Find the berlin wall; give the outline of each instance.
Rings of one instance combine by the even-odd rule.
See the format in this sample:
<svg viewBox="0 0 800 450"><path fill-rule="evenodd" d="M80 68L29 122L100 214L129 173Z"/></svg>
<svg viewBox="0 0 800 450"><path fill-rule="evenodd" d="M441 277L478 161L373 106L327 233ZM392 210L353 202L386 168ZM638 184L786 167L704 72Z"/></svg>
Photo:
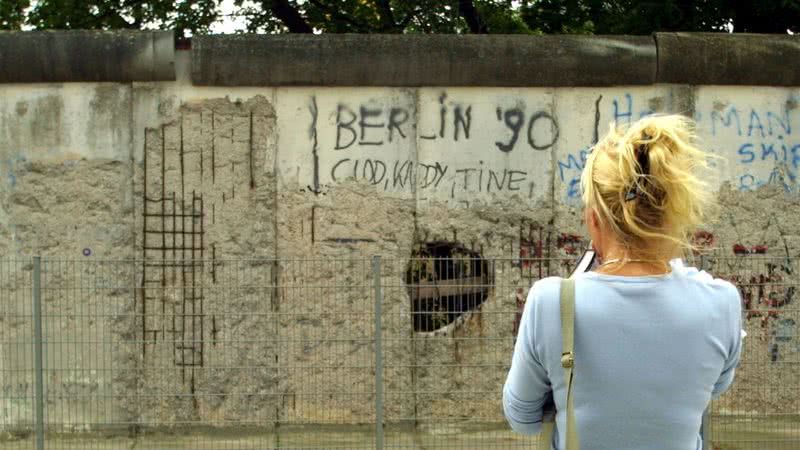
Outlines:
<svg viewBox="0 0 800 450"><path fill-rule="evenodd" d="M511 287L527 283L517 259L529 257L572 257L586 244L578 180L589 150L611 123L626 124L652 113L682 113L697 120L700 146L724 158L711 184L722 206L719 216L696 234L698 241L715 249L710 257L750 260L765 287L744 294L756 310L762 298L779 298L776 314L749 316L745 324L752 337L737 382L751 385L797 383L797 367L778 363L799 358L795 288L797 274L787 270L800 255L798 167L800 163L800 41L795 37L666 34L639 38L467 37L327 36L312 37L197 37L189 49L172 51L170 33L92 35L97 49L57 60L63 71L36 62L40 44L59 35L0 33L0 252L11 259L40 254L119 287L87 299L45 293L45 309L54 315L44 338L77 344L46 355L46 366L67 359L78 367L91 351L96 365L117 370L66 379L54 371L46 378L53 397L100 391L117 398L142 397L135 408L121 400L105 411L85 410L70 420L102 423L110 414L118 423L193 420L251 420L271 423L289 415L313 423L322 402L296 394L326 386L346 391L354 386L373 386L373 372L341 369L335 377L310 382L272 369L306 364L357 366L371 351L353 342L341 348L298 348L268 339L271 335L317 336L328 323L313 320L321 314L363 314L364 321L342 319L330 333L371 337L370 299L325 303L325 295L310 297L302 286L321 286L337 277L335 263L300 273L292 260L386 257L385 281L402 286L411 260L439 251L463 252L509 263L495 281ZM483 321L458 323L412 350L401 345L386 350L397 366L387 372L387 386L398 391L439 387L467 374L436 375L434 368L409 377L410 367L455 358L447 335L489 335L504 339L501 350L489 352L464 344L458 357L485 364L507 364L515 330L511 317L496 313L518 309L518 299L494 292L481 302ZM387 290L385 332L400 337L431 330L415 330L406 289ZM730 412L784 412L800 398L760 398L757 389L741 390L722 404ZM3 411L31 407L32 377L18 375L0 383L6 395L29 398L0 408L0 424L12 428L17 418ZM386 415L399 418L446 410L447 400L415 405L412 398L397 399ZM341 416L365 422L373 413L367 400L339 404ZM236 291L236 264L245 264L253 286L282 286L271 290ZM79 327L69 316L89 307L114 313ZM5 342L30 332L28 325L10 320L0 328ZM237 394L238 385L260 392L280 392L253 406ZM73 274L52 262L49 283L68 288ZM7 350L0 364L25 371L33 362ZM199 266L165 269L159 260L213 261ZM505 373L480 374L486 386L497 386ZM81 345L99 334L109 343L99 350ZM786 258L783 268L758 263L763 256ZM488 414L475 405L476 414L498 415L495 399L487 398ZM183 288L194 281L209 288L200 296ZM370 273L353 271L353 283L369 284ZM213 393L218 395L160 397L166 392ZM257 375L232 369L249 364L264 368ZM248 339L265 339L259 348L234 345ZM69 34L64 44L86 42L87 35ZM91 265L104 260L138 260L131 264ZM736 270L719 265L713 270L735 279ZM179 348L157 344L167 338L185 343ZM154 368L175 367L169 377ZM30 275L22 271L7 284ZM199 367L229 368L202 372Z"/></svg>

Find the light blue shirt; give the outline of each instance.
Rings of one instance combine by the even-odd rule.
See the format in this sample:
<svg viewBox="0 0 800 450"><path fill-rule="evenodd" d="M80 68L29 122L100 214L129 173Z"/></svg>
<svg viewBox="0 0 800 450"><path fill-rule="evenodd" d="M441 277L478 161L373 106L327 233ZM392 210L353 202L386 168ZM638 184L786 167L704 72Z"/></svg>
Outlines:
<svg viewBox="0 0 800 450"><path fill-rule="evenodd" d="M712 398L726 391L732 382L741 351L741 300L735 285L673 261L673 271L665 275L627 277L589 272L576 276L574 396L574 405L581 450L693 450L703 448L699 435L703 413ZM566 421L566 388L560 360L562 344L559 300L560 278L548 278L536 282L530 290L524 309L510 369L503 391L504 412L511 427L519 433L535 434L541 431L543 404L552 392L557 410L554 449L565 449L563 431Z"/></svg>

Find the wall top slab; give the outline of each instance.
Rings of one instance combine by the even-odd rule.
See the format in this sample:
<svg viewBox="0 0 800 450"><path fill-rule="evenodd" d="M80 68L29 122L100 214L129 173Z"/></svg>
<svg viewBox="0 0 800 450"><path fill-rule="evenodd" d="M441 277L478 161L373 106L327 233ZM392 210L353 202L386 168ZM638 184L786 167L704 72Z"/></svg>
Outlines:
<svg viewBox="0 0 800 450"><path fill-rule="evenodd" d="M800 86L800 37L791 35L766 35L711 33L657 33L651 36L517 35L343 35L219 35L195 36L191 43L191 82L196 85L233 86L374 86L423 87L450 86L539 87L606 86L667 84ZM169 81L175 79L175 53L173 33L168 31L46 31L42 32L0 32L0 83Z"/></svg>
<svg viewBox="0 0 800 450"><path fill-rule="evenodd" d="M194 38L192 52L192 82L201 85L279 85L368 86L593 86L650 84L656 72L656 50L651 37L625 36L576 36L558 35L540 36L506 35L318 35L305 36L285 35L272 36L243 35L239 36L204 36Z"/></svg>
<svg viewBox="0 0 800 450"><path fill-rule="evenodd" d="M82 82L175 81L174 55L175 51L173 31L35 31L31 32L0 32L0 83Z"/></svg>
<svg viewBox="0 0 800 450"><path fill-rule="evenodd" d="M194 38L192 49L192 82L197 85L250 86L463 86L530 87L647 85L663 83L713 85L759 85L800 86L800 37L789 35L735 35L720 33L657 33L651 36L505 35L255 35L201 36Z"/></svg>

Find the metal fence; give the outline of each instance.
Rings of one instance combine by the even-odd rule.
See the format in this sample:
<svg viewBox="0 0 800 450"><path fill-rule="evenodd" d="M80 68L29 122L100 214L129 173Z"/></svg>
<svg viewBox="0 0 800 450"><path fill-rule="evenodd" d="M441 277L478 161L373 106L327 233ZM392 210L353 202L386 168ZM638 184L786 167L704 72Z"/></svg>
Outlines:
<svg viewBox="0 0 800 450"><path fill-rule="evenodd" d="M535 439L512 434L503 419L500 397L528 287L538 278L569 273L575 260L559 258L492 259L467 252L452 257L316 259L298 260L169 260L119 261L87 259L24 258L0 260L0 449L445 449L543 449ZM700 258L694 263L738 285L746 308L747 343L733 389L714 404L704 432L715 449L800 449L800 336L796 333L800 313L794 300L799 280L797 263L786 259L745 256Z"/></svg>

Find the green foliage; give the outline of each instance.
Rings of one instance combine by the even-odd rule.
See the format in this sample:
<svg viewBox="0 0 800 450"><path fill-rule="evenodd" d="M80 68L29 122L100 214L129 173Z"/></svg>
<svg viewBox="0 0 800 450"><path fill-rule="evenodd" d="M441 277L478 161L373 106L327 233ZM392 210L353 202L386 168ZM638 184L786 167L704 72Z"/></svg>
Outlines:
<svg viewBox="0 0 800 450"><path fill-rule="evenodd" d="M788 29L794 33L800 32L800 0L738 0L736 1L723 1L723 14L732 18L733 32L768 33L781 33Z"/></svg>
<svg viewBox="0 0 800 450"><path fill-rule="evenodd" d="M519 10L511 8L505 2L487 1L483 1L476 5L479 12L486 22L489 33L506 34L529 34L537 32L541 32L541 28L535 25L532 27L525 22Z"/></svg>
<svg viewBox="0 0 800 450"><path fill-rule="evenodd" d="M648 34L658 31L724 31L768 33L800 32L800 0L346 0L235 0L236 16L244 17L247 31L265 33L300 32L355 33L493 33ZM211 25L226 20L219 12L221 0L177 1L158 0L147 2L128 0L38 0L0 0L0 29L176 29L179 35L208 32Z"/></svg>
<svg viewBox="0 0 800 450"><path fill-rule="evenodd" d="M19 29L25 19L24 12L29 5L29 0L0 0L0 30Z"/></svg>
<svg viewBox="0 0 800 450"><path fill-rule="evenodd" d="M88 1L76 0L41 0L33 2L16 0L0 0L0 26L13 29L19 28L23 25L37 29L175 29L180 37L188 32L205 32L218 18L218 0L178 1L159 0L147 2L128 0L117 1L103 0ZM22 11L33 5L23 18Z"/></svg>
<svg viewBox="0 0 800 450"><path fill-rule="evenodd" d="M332 33L460 33L471 32L461 12L459 0L444 1L440 0L308 0L306 1L288 1L314 30ZM498 33L526 33L530 31L515 8L508 1L486 0L469 1L474 6L479 17L487 26L489 32ZM257 3L245 0L236 0L236 5L242 8L240 12L248 18L248 32L283 32L288 31L284 22L270 12L281 1L267 0ZM390 11L385 13L387 5Z"/></svg>
<svg viewBox="0 0 800 450"><path fill-rule="evenodd" d="M796 33L800 24L800 0L536 0L522 2L521 15L530 28L537 27L547 33L639 34L644 35L660 31L679 31L712 32L728 31L760 33L786 33L788 29Z"/></svg>

